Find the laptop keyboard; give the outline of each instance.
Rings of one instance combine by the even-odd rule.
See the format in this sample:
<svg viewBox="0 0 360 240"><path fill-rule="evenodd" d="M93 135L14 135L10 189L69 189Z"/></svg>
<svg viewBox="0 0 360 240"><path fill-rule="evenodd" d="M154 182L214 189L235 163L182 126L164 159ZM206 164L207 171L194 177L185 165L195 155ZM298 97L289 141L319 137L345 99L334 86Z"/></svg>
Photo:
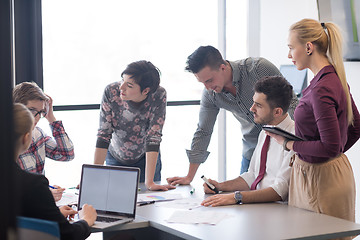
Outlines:
<svg viewBox="0 0 360 240"><path fill-rule="evenodd" d="M113 222L121 220L121 218L113 218L109 217L97 216L97 217L96 221L101 222Z"/></svg>

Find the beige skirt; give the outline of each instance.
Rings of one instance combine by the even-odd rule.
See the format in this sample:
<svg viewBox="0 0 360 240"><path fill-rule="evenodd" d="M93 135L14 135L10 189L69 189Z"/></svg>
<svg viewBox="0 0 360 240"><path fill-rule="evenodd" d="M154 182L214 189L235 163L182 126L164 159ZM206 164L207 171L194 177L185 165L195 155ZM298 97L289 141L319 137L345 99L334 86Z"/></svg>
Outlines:
<svg viewBox="0 0 360 240"><path fill-rule="evenodd" d="M348 159L345 154L340 154L339 156L324 163L316 164L308 163L302 160L296 155L291 174L289 192L289 205L340 218L355 222L355 182L352 169Z"/></svg>

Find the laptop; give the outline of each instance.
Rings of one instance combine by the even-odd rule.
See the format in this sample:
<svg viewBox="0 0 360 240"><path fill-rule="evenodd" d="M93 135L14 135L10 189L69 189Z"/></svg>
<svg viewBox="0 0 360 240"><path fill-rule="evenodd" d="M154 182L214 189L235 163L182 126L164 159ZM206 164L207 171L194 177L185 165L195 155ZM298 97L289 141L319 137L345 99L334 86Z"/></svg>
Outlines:
<svg viewBox="0 0 360 240"><path fill-rule="evenodd" d="M78 205L78 210L79 212L85 203L93 206L96 210L98 216L92 228L103 229L116 225L126 223L134 220L135 216L138 188L139 176L140 168L126 167L108 166L84 164L82 167L81 181L80 185Z"/></svg>

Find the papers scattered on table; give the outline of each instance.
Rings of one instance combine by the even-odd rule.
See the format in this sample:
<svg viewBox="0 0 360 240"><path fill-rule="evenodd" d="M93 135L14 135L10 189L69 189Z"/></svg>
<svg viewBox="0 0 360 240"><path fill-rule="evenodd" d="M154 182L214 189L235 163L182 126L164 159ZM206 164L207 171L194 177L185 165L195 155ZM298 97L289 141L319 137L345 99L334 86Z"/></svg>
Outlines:
<svg viewBox="0 0 360 240"><path fill-rule="evenodd" d="M78 202L78 190L68 190L68 189L64 191L62 197L59 201L56 202L56 204L59 208L61 206L68 205L77 204Z"/></svg>
<svg viewBox="0 0 360 240"><path fill-rule="evenodd" d="M173 194L165 192L152 192L150 193L140 193L139 192L137 201L138 203L142 202L155 201L155 202L166 201L172 200L179 199L183 198L181 194Z"/></svg>
<svg viewBox="0 0 360 240"><path fill-rule="evenodd" d="M201 201L202 203L203 199L192 198L189 198L187 199L180 199L168 202L162 202L157 204L156 206L159 207L165 207L169 208L182 209L191 210L196 208L201 207Z"/></svg>
<svg viewBox="0 0 360 240"><path fill-rule="evenodd" d="M214 225L218 223L222 220L231 217L230 215L216 211L175 211L170 218L165 221L172 223L178 223L199 224L209 224Z"/></svg>

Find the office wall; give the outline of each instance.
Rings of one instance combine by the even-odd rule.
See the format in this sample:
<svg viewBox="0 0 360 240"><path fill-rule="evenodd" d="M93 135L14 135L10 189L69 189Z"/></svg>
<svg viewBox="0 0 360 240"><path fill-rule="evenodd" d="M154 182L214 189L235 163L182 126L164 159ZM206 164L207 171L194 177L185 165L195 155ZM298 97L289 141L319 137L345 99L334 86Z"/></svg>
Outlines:
<svg viewBox="0 0 360 240"><path fill-rule="evenodd" d="M290 60L287 57L288 50L287 43L288 30L291 24L303 18L309 18L318 19L317 6L316 0L261 0L260 13L260 56L267 58L274 63L278 67L283 64L292 64ZM346 62L345 65L347 79L350 86L353 97L359 109L360 107L360 83L359 79L360 73L360 62ZM360 222L360 160L359 156L360 148L360 142L358 142L346 153L352 165L357 186L356 222ZM310 71L309 76L310 81L313 76Z"/></svg>
<svg viewBox="0 0 360 240"><path fill-rule="evenodd" d="M360 223L360 159L359 155L360 151L360 140L346 153L350 161L353 169L356 185L356 222ZM351 92L354 100L357 106L358 110L360 109L360 83L359 79L360 73L360 62L346 62L345 65L346 74L348 83L349 83ZM355 238L360 240L360 237Z"/></svg>
<svg viewBox="0 0 360 240"><path fill-rule="evenodd" d="M272 1L262 0L260 8L260 55L268 59L278 66L282 64L292 64L291 61L287 59L288 49L287 44L288 30L291 24L303 18L313 18L317 19L317 7L316 0L270 0Z"/></svg>

